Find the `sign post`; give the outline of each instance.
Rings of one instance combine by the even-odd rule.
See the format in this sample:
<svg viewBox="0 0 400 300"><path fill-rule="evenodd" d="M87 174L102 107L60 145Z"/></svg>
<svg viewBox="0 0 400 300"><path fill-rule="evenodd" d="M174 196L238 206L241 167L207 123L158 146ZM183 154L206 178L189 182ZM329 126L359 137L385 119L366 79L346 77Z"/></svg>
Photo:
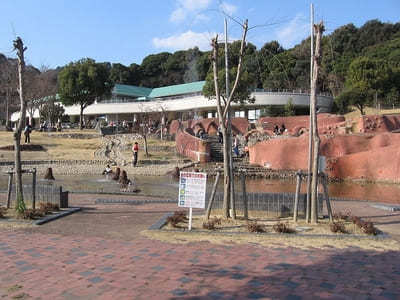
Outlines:
<svg viewBox="0 0 400 300"><path fill-rule="evenodd" d="M205 208L206 181L207 177L207 173L189 172L180 172L179 188L178 203L178 207L189 207L189 224L188 229L191 230L192 226L192 208Z"/></svg>

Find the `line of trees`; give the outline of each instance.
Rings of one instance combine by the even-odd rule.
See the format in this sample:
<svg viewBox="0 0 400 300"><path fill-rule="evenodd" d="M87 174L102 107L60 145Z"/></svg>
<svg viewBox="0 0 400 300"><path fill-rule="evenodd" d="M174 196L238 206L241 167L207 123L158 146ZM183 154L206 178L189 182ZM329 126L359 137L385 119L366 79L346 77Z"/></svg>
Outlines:
<svg viewBox="0 0 400 300"><path fill-rule="evenodd" d="M376 100L387 105L396 106L400 105L400 23L385 23L372 19L359 28L350 23L340 27L322 39L322 57L320 77L317 84L319 91L331 93L336 99L335 107L338 112L345 113L349 105L354 105L363 113L366 106L374 104ZM166 52L146 56L140 65L134 63L129 66L117 63L112 64L107 62L100 64L109 77L104 82L126 84L149 87L157 87L209 79L212 75L211 51L202 52L197 47L186 51ZM258 50L255 45L248 43L243 58L243 82L249 88L280 89L294 89L309 90L310 84L309 77L310 67L309 63L310 43L309 38L290 49L285 49L276 41L268 42ZM28 99L36 99L53 94L58 89L57 75L62 69L71 67L67 66L51 70L44 68L37 69L27 65L26 72L27 80L26 95ZM0 105L9 108L10 115L17 107L16 76L16 60L7 58L0 54ZM239 62L240 40L229 44L229 65L234 66ZM28 115L33 110L28 105Z"/></svg>

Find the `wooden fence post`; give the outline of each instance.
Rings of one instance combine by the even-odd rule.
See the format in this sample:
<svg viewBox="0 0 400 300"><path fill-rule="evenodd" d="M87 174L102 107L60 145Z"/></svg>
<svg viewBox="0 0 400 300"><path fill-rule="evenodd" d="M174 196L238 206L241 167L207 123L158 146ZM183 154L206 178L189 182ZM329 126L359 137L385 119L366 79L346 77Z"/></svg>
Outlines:
<svg viewBox="0 0 400 300"><path fill-rule="evenodd" d="M298 210L299 197L301 185L302 179L302 173L300 169L296 174L297 181L296 188L295 198L293 216L293 221L296 222L297 222Z"/></svg>
<svg viewBox="0 0 400 300"><path fill-rule="evenodd" d="M213 186L212 193L211 193L207 209L206 214L206 218L208 221L211 212L212 204L213 204L215 195L219 180L221 171L220 169L217 169L217 173L214 185Z"/></svg>
<svg viewBox="0 0 400 300"><path fill-rule="evenodd" d="M242 170L241 174L242 190L243 205L244 209L244 219L247 220L248 220L248 204L247 197L245 177L245 172Z"/></svg>
<svg viewBox="0 0 400 300"><path fill-rule="evenodd" d="M328 214L329 216L330 222L333 222L333 217L332 210L330 202L328 190L328 186L327 181L328 183L328 177L325 175L327 174L322 173L322 183L324 191L324 197L326 202Z"/></svg>
<svg viewBox="0 0 400 300"><path fill-rule="evenodd" d="M10 208L11 202L12 182L13 184L13 171L11 171L7 174L9 174L8 189L7 198L7 209Z"/></svg>

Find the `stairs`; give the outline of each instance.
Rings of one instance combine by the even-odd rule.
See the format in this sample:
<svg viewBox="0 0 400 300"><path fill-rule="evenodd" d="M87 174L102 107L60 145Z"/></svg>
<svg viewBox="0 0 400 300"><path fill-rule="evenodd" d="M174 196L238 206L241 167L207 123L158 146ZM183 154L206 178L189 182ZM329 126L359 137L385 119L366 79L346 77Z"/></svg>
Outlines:
<svg viewBox="0 0 400 300"><path fill-rule="evenodd" d="M222 162L223 160L223 146L220 142L219 144L218 137L216 136L209 136L207 139L207 140L210 144L210 150L211 160L217 162Z"/></svg>

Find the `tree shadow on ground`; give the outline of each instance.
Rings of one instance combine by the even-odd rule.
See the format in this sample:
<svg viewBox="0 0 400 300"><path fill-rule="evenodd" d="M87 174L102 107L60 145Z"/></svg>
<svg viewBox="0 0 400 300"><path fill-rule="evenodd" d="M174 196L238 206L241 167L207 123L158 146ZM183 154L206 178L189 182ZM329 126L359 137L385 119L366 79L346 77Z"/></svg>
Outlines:
<svg viewBox="0 0 400 300"><path fill-rule="evenodd" d="M262 298L283 299L382 299L400 299L400 273L399 252L393 251L382 252L359 250L355 248L348 250L338 250L334 251L314 249L309 251L292 249L288 248L272 257L268 257L266 261L261 262L259 256L260 265L256 270L248 268L247 264L234 265L228 268L222 268L217 264L206 264L194 265L185 270L195 282L202 282L204 288L211 291L201 296L188 296L193 291L177 290L183 296L172 299L258 299ZM292 263L284 262L290 257L293 262L293 255L298 256L298 263ZM250 252L237 254L248 256L256 255ZM232 289L222 289L221 286L230 286Z"/></svg>

